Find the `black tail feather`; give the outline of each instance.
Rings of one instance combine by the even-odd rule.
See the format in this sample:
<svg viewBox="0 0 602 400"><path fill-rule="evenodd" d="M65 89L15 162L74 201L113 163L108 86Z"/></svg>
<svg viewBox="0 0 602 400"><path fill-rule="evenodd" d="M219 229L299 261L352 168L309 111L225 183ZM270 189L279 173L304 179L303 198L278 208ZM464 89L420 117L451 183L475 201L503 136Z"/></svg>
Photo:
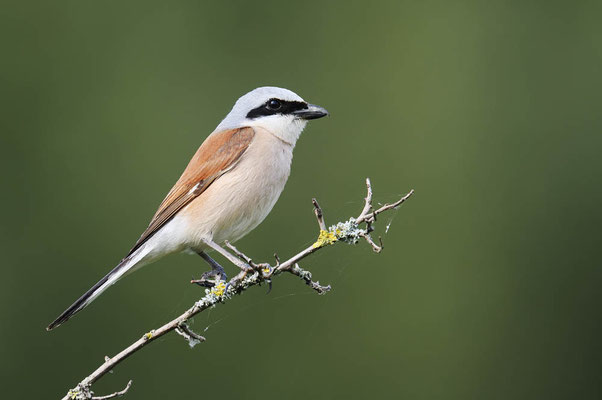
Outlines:
<svg viewBox="0 0 602 400"><path fill-rule="evenodd" d="M94 295L96 291L102 288L111 277L122 270L130 260L130 256L125 258L118 265L86 292L52 322L47 326L46 330L49 331L59 326L65 322L78 312L84 308L89 304L88 300ZM106 288L101 289L104 291Z"/></svg>

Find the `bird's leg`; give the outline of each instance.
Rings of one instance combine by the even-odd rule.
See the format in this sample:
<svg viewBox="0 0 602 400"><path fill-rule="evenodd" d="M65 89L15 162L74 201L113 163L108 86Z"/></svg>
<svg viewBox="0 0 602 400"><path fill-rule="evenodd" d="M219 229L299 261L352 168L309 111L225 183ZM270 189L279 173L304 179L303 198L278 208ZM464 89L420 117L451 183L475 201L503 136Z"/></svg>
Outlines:
<svg viewBox="0 0 602 400"><path fill-rule="evenodd" d="M196 252L211 266L211 271L208 271L202 274L201 278L197 280L192 280L191 283L195 283L201 286L208 287L213 287L216 279L227 281L227 276L222 266L216 261L203 251Z"/></svg>
<svg viewBox="0 0 602 400"><path fill-rule="evenodd" d="M203 242L210 247L228 259L228 260L241 269L241 272L234 277L226 286L226 293L227 289L231 284L240 282L250 272L254 270L252 266L236 257L216 243L209 239L204 239Z"/></svg>
<svg viewBox="0 0 602 400"><path fill-rule="evenodd" d="M248 264L236 257L216 243L208 239L204 239L203 242L222 255L239 268L243 271L251 272L254 269Z"/></svg>

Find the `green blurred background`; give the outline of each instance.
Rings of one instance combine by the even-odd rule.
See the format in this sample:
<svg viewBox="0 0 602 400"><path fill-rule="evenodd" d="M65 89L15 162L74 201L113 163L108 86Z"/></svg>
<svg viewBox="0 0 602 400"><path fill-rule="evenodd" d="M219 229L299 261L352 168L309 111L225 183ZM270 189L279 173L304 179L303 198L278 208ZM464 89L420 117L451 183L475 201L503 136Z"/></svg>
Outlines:
<svg viewBox="0 0 602 400"><path fill-rule="evenodd" d="M270 260L274 251L286 258L311 243L317 235L310 199L317 196L331 224L360 212L366 176L372 177L377 201L393 201L413 187L417 194L399 210L380 219L379 233L392 221L381 256L363 244L353 247L342 244L324 250L301 264L335 289L327 296L317 296L293 276L278 278L270 295L260 287L194 319L193 327L209 340L191 350L178 335L169 335L135 355L93 386L98 395L109 393L135 380L127 399L203 398L320 399L357 398L468 399L599 398L602 394L600 259L602 38L600 2L481 1L261 2L88 2L3 1L0 9L2 118L0 159L2 175L0 372L3 398L57 398L104 361L149 330L179 314L201 296L201 290L187 282L207 269L199 257L173 255L126 278L69 323L48 334L43 328L120 260L133 244L194 151L240 96L259 85L281 85L328 109L332 117L310 123L296 147L292 174L280 201L263 224L237 244L257 260Z"/></svg>

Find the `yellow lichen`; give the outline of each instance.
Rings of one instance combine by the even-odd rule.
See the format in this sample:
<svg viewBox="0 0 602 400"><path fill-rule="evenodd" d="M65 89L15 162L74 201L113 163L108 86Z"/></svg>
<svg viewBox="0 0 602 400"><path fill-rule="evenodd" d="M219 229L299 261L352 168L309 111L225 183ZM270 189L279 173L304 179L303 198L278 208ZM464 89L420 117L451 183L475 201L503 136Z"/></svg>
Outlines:
<svg viewBox="0 0 602 400"><path fill-rule="evenodd" d="M270 272L270 268L269 268L265 267L267 268L262 269L262 271L264 275L268 275Z"/></svg>
<svg viewBox="0 0 602 400"><path fill-rule="evenodd" d="M211 290L211 292L217 296L222 296L225 292L226 286L224 282L222 281L221 281L215 285Z"/></svg>
<svg viewBox="0 0 602 400"><path fill-rule="evenodd" d="M144 335L147 340L151 339L153 336L153 331L152 331L150 332L149 332Z"/></svg>
<svg viewBox="0 0 602 400"><path fill-rule="evenodd" d="M319 236L317 240L312 246L314 248L319 248L324 246L333 244L338 240L337 235L338 234L328 231L324 230L320 230L320 232Z"/></svg>
<svg viewBox="0 0 602 400"><path fill-rule="evenodd" d="M68 396L72 399L76 399L78 392L79 391L74 391L70 390L68 393Z"/></svg>

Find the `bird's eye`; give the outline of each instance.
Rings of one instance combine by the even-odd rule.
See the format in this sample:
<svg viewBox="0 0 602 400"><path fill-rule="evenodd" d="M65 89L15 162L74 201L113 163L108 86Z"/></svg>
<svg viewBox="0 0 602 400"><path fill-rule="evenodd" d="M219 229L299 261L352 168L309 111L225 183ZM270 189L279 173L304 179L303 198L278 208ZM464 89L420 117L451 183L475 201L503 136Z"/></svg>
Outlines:
<svg viewBox="0 0 602 400"><path fill-rule="evenodd" d="M282 105L280 101L276 99L272 99L268 101L267 106L270 110L276 110L280 109Z"/></svg>

